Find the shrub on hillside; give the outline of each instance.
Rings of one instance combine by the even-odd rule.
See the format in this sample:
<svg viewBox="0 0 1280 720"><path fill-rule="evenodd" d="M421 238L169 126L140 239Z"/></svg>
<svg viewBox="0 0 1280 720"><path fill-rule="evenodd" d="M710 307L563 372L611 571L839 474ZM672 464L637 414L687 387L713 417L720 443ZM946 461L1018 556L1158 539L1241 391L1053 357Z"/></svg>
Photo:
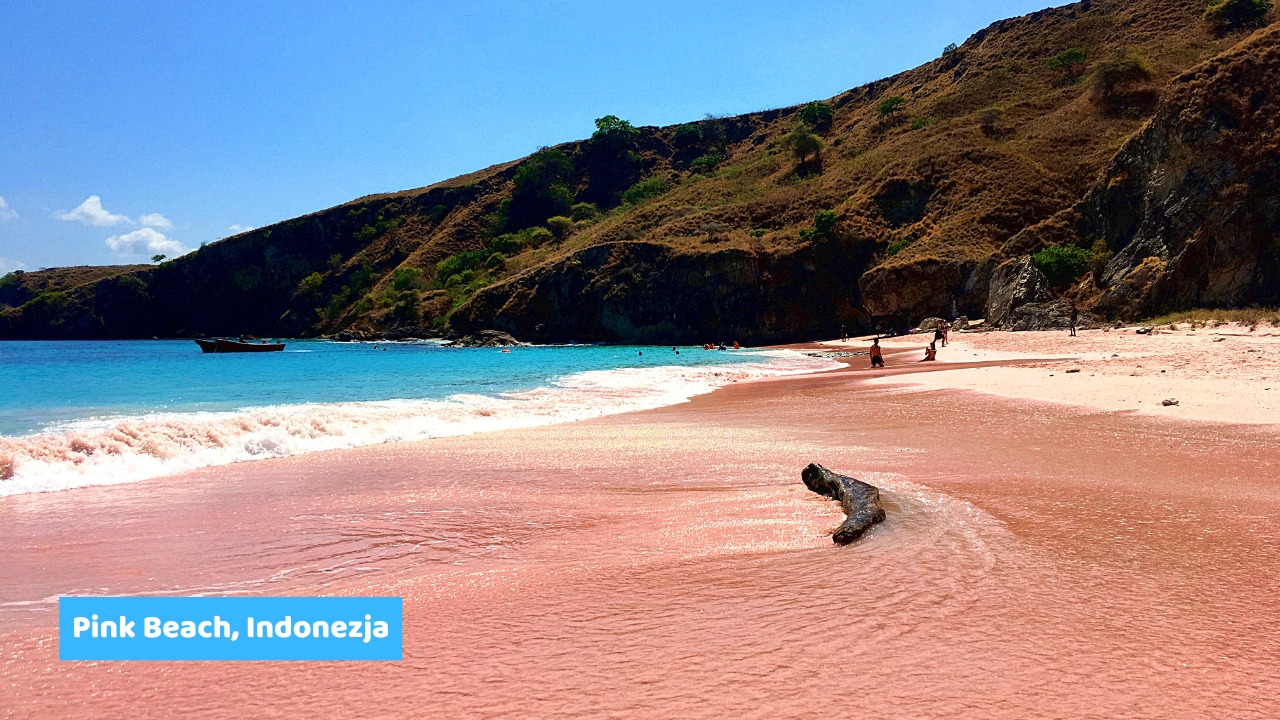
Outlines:
<svg viewBox="0 0 1280 720"><path fill-rule="evenodd" d="M490 252L500 252L508 256L517 254L526 248L539 246L553 239L553 233L545 227L539 227L524 228L517 233L505 233L492 240L486 250Z"/></svg>
<svg viewBox="0 0 1280 720"><path fill-rule="evenodd" d="M822 129L830 126L834 115L832 107L828 104L824 102L813 101L805 105L800 112L800 119L812 128L817 129Z"/></svg>
<svg viewBox="0 0 1280 720"><path fill-rule="evenodd" d="M416 290L407 290L399 293L391 313L392 317L403 324L414 324L421 320L420 295Z"/></svg>
<svg viewBox="0 0 1280 720"><path fill-rule="evenodd" d="M630 204L638 204L648 199L662 194L670 190L671 186L664 178L651 178L640 181L622 193L623 202Z"/></svg>
<svg viewBox="0 0 1280 720"><path fill-rule="evenodd" d="M558 239L563 239L569 236L574 229L575 223L572 218L564 216L556 216L547 219L547 226Z"/></svg>
<svg viewBox="0 0 1280 720"><path fill-rule="evenodd" d="M1087 54L1084 50L1077 48L1072 48L1061 52L1046 61L1046 67L1058 73L1060 81L1075 81L1085 72Z"/></svg>
<svg viewBox="0 0 1280 720"><path fill-rule="evenodd" d="M375 223L362 226L354 235L357 242L364 244L385 232L396 229L399 224L399 219L393 219L387 220L380 217Z"/></svg>
<svg viewBox="0 0 1280 720"><path fill-rule="evenodd" d="M805 164L810 156L818 156L823 145L821 139L802 123L798 123L782 140L782 145L792 153L800 164Z"/></svg>
<svg viewBox="0 0 1280 720"><path fill-rule="evenodd" d="M880 117L896 117L897 113L905 106L906 101L904 97L900 95L895 95L881 101L877 106L877 112Z"/></svg>
<svg viewBox="0 0 1280 720"><path fill-rule="evenodd" d="M323 282L322 276L318 272L314 272L303 278L298 287L297 293L301 295L308 295L318 292Z"/></svg>
<svg viewBox="0 0 1280 720"><path fill-rule="evenodd" d="M827 240L835 238L835 229L838 222L838 216L836 212L828 210L823 210L816 213L814 217L813 227L800 230L799 235L800 241L815 240Z"/></svg>
<svg viewBox="0 0 1280 720"><path fill-rule="evenodd" d="M595 120L596 130L591 139L594 142L604 142L622 144L630 144L639 138L639 131L629 122L611 114Z"/></svg>
<svg viewBox="0 0 1280 720"><path fill-rule="evenodd" d="M1103 62L1095 70L1091 86L1091 93L1095 101L1103 105L1112 103L1120 96L1150 81L1152 76L1145 62L1137 57L1124 57Z"/></svg>
<svg viewBox="0 0 1280 720"><path fill-rule="evenodd" d="M1261 18L1272 8L1272 3L1267 0L1210 0L1204 14L1205 19L1213 23L1229 27L1235 27L1249 23Z"/></svg>
<svg viewBox="0 0 1280 720"><path fill-rule="evenodd" d="M1052 69L1063 69L1082 64L1087 60L1087 54L1084 50L1077 48L1072 48L1062 52L1047 60L1046 65Z"/></svg>
<svg viewBox="0 0 1280 720"><path fill-rule="evenodd" d="M570 216L575 222L596 220L599 217L600 211L594 204L586 202L582 202L573 205Z"/></svg>
<svg viewBox="0 0 1280 720"><path fill-rule="evenodd" d="M526 230L522 233L526 239L526 243L531 247L536 248L554 240L554 237L550 230L544 227L534 227Z"/></svg>
<svg viewBox="0 0 1280 720"><path fill-rule="evenodd" d="M814 230L815 234L829 237L833 235L836 226L838 222L838 216L836 212L828 210L824 210L816 213L814 219Z"/></svg>
<svg viewBox="0 0 1280 720"><path fill-rule="evenodd" d="M909 246L914 242L914 238L904 238L890 243L886 250L886 254L890 257L895 255L902 250Z"/></svg>
<svg viewBox="0 0 1280 720"><path fill-rule="evenodd" d="M1088 270L1092 256L1091 252L1071 244L1070 246L1051 246L1033 254L1033 261L1055 287L1065 287Z"/></svg>
<svg viewBox="0 0 1280 720"><path fill-rule="evenodd" d="M490 244L489 249L496 252L501 252L507 255L513 255L519 252L524 246L526 241L522 235L515 233L506 233L494 239Z"/></svg>
<svg viewBox="0 0 1280 720"><path fill-rule="evenodd" d="M474 269L467 269L451 277L445 285L449 287L456 287L460 285L464 286L469 284L476 278L477 274Z"/></svg>
<svg viewBox="0 0 1280 720"><path fill-rule="evenodd" d="M596 131L575 158L575 163L587 181L578 188L578 198L602 206L610 207L620 202L622 192L639 180L644 158L637 152L636 144L641 132L628 122L612 115L596 119ZM544 216L539 222L554 214L567 214L561 211Z"/></svg>
<svg viewBox="0 0 1280 720"><path fill-rule="evenodd" d="M417 289L422 286L422 270L412 267L400 267L393 272L391 285L394 290L400 292Z"/></svg>
<svg viewBox="0 0 1280 720"><path fill-rule="evenodd" d="M696 159L690 163L690 169L695 172L709 172L715 168L725 158L719 152L712 152Z"/></svg>
<svg viewBox="0 0 1280 720"><path fill-rule="evenodd" d="M678 148L686 148L700 144L704 138L703 132L700 126L695 123L688 123L676 127L672 134L672 142Z"/></svg>
<svg viewBox="0 0 1280 720"><path fill-rule="evenodd" d="M556 149L545 149L538 152L522 163L513 176L513 189L511 198L503 202L500 211L507 229L515 230L543 223L549 217L569 213L573 200L573 194L566 184L573 175L573 165L564 153Z"/></svg>
<svg viewBox="0 0 1280 720"><path fill-rule="evenodd" d="M477 250L458 253L438 263L435 283L437 287L450 287L456 277L466 272L470 272L484 261L488 255L485 251ZM470 277L474 278L474 271ZM469 278L463 282L470 282Z"/></svg>

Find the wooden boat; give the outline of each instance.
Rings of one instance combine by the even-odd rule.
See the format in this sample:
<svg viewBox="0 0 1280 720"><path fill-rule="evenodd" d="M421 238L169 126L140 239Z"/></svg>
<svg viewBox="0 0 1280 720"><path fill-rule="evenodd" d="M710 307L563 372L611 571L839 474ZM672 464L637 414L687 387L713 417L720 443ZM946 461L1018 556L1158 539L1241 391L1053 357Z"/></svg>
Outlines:
<svg viewBox="0 0 1280 720"><path fill-rule="evenodd" d="M200 347L204 353L231 353L284 351L284 343L252 342L232 340L218 338L216 339L196 339L195 341Z"/></svg>

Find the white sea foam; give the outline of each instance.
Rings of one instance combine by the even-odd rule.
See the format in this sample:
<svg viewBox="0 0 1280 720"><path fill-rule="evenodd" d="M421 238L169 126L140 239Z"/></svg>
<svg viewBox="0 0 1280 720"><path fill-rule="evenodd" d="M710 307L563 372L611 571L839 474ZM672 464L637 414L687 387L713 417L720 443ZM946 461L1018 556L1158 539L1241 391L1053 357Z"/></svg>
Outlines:
<svg viewBox="0 0 1280 720"><path fill-rule="evenodd" d="M210 466L326 450L553 424L680 403L721 386L738 381L827 370L839 367L838 363L786 351L763 352L760 362L704 367L677 366L590 371L567 376L548 386L498 396L456 395L444 400L403 400L270 406L223 413L165 413L126 418L80 420L43 434L16 438L0 436L0 496L130 482Z"/></svg>

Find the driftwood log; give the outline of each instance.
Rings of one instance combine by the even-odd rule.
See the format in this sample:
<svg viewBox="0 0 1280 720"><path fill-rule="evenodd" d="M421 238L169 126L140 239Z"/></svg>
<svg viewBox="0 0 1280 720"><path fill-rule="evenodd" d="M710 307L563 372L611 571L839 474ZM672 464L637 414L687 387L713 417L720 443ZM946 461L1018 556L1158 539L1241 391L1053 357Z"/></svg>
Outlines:
<svg viewBox="0 0 1280 720"><path fill-rule="evenodd" d="M811 491L840 501L847 515L846 519L833 534L833 541L838 544L849 544L863 535L871 526L884 520L886 516L880 502L878 488L850 477L837 474L816 463L808 465L802 472L802 480Z"/></svg>

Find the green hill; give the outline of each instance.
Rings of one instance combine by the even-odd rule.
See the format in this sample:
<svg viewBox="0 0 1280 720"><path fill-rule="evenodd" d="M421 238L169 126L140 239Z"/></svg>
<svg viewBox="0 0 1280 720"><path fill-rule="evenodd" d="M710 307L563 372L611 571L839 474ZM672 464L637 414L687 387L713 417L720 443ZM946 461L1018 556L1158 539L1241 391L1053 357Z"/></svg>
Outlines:
<svg viewBox="0 0 1280 720"><path fill-rule="evenodd" d="M1228 25L1207 15L1204 0L1080 2L996 23L925 65L811 104L657 129L604 117L594 136L426 188L373 196L213 243L156 267L128 268L54 290L40 287L45 271L0 281L30 289L31 296L0 292L0 337L134 337L239 334L302 336L337 333L402 336L498 329L535 341L585 340L675 342L733 339L755 343L803 339L848 329L901 326L931 315L992 316L1017 327L1056 323L1067 299L1106 317L1159 312L1199 304L1275 303L1280 297L1276 272L1277 198L1274 90L1276 81L1274 13ZM1198 253L1239 261L1194 262L1186 248Z"/></svg>

